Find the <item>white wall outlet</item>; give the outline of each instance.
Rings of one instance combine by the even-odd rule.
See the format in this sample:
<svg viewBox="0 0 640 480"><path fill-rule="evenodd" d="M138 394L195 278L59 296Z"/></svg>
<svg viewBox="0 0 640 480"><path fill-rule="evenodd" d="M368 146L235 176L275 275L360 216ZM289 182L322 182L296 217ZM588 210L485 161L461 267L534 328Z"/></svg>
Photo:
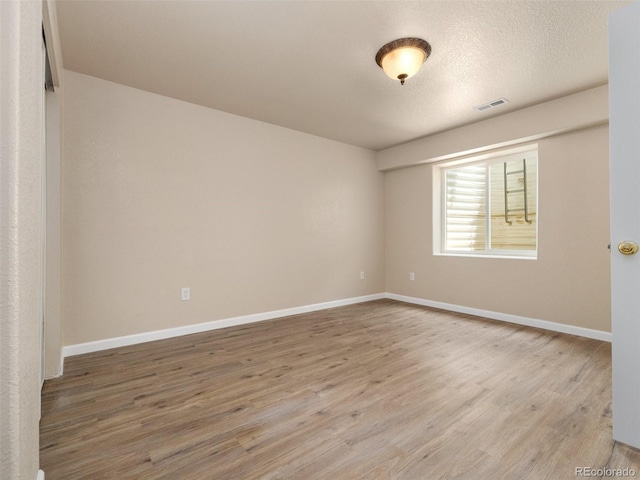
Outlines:
<svg viewBox="0 0 640 480"><path fill-rule="evenodd" d="M181 295L182 302L183 301L190 300L190 288L182 288Z"/></svg>
<svg viewBox="0 0 640 480"><path fill-rule="evenodd" d="M411 281L414 281L415 279L415 274L414 272L410 272L409 277Z"/></svg>
<svg viewBox="0 0 640 480"><path fill-rule="evenodd" d="M360 280L364 280L365 276L364 271L361 271L360 274Z"/></svg>

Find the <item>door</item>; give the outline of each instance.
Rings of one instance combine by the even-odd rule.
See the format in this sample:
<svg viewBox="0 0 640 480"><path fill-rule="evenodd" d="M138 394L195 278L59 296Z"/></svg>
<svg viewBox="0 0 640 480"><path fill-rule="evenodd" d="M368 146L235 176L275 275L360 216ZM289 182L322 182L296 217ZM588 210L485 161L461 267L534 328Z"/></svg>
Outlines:
<svg viewBox="0 0 640 480"><path fill-rule="evenodd" d="M41 108L42 113L41 136L41 226L40 273L41 281L40 304L40 375L41 389L43 385L45 377L45 343L44 339L45 325L46 295L46 149L46 102L47 64L47 52L46 45L43 38L42 55L42 76L43 80L41 92L41 99L42 103Z"/></svg>
<svg viewBox="0 0 640 480"><path fill-rule="evenodd" d="M640 2L636 2L610 14L609 23L610 176L611 206L611 272L613 396L613 435L615 439L635 447L640 447L640 253L633 254L633 242L640 243L640 27Z"/></svg>

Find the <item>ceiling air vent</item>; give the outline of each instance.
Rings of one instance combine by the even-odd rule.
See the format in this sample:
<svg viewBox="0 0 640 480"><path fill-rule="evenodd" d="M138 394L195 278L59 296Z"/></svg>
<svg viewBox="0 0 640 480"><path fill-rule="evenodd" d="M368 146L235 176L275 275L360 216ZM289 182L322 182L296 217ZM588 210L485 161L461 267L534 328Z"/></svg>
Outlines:
<svg viewBox="0 0 640 480"><path fill-rule="evenodd" d="M504 98L500 98L498 99L490 102L474 107L474 109L478 111L482 111L490 109L510 102L506 99Z"/></svg>

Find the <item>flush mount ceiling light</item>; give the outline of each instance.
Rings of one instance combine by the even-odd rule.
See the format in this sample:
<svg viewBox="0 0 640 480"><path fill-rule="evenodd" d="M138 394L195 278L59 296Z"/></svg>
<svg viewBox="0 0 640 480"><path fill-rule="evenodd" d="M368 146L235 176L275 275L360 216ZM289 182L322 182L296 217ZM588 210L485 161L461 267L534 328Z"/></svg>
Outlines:
<svg viewBox="0 0 640 480"><path fill-rule="evenodd" d="M431 52L431 47L428 42L419 38L408 37L395 40L384 45L376 54L376 62L391 79L399 80L403 86L406 79L416 74L429 56Z"/></svg>

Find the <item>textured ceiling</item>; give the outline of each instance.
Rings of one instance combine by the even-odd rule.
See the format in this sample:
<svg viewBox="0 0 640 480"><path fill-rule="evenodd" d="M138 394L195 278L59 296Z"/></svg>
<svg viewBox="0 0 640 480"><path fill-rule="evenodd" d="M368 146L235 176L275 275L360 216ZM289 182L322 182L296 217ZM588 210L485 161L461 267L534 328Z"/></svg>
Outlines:
<svg viewBox="0 0 640 480"><path fill-rule="evenodd" d="M64 68L205 106L359 146L376 150L607 83L607 14L629 1L418 1L77 1L57 0ZM382 45L394 39L409 36L422 37L432 45L432 53L420 72L402 85L389 79L375 63L375 54ZM506 96L508 105L477 113L472 107Z"/></svg>

